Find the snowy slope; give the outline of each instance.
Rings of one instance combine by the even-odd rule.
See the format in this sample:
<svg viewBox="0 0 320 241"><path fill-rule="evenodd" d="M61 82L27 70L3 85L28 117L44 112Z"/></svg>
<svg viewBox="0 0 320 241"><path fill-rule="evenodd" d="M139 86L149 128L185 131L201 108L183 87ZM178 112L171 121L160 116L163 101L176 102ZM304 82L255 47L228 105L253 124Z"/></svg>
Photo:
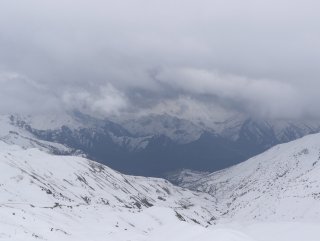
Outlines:
<svg viewBox="0 0 320 241"><path fill-rule="evenodd" d="M51 153L60 154L81 154L80 152L67 147L64 145L58 143L50 142L43 140L41 140L37 137L24 128L14 123L14 117L11 115L0 115L0 140L8 144L14 144L18 145L24 149L31 148L37 148L44 151Z"/></svg>
<svg viewBox="0 0 320 241"><path fill-rule="evenodd" d="M320 222L320 134L316 134L307 136L292 142L276 146L265 152L245 162L224 170L205 175L202 178L196 177L193 182L189 178L186 182L180 181L181 186L188 187L192 189L206 192L217 198L217 204L224 214L219 218L227 220L250 221L254 220L265 221L301 221Z"/></svg>
<svg viewBox="0 0 320 241"><path fill-rule="evenodd" d="M191 171L185 171L188 181L187 186L210 193L193 192L187 189L177 187L162 179L128 176L119 173L105 166L81 157L73 156L56 156L34 148L24 148L0 141L0 240L25 241L45 240L78 241L86 240L99 241L107 240L118 241L161 241L165 240L184 241L198 240L209 241L320 241L319 220L319 177L320 135L313 135L294 142L278 146L265 153L237 166L212 174L196 173L190 176ZM194 177L197 181L192 183Z"/></svg>
<svg viewBox="0 0 320 241"><path fill-rule="evenodd" d="M25 150L15 145L8 145L0 140L0 168L1 172L0 181L0 238L14 240L39 239L48 240L87 240L93 232L99 234L96 240L104 240L100 237L113 237L118 235L126 235L130 236L130 232L143 238L150 234L154 229L164 225L169 220L173 220L177 223L184 222L189 225L208 226L212 217L217 216L217 212L214 203L214 198L207 194L197 193L177 187L162 179L128 176L123 175L107 167L80 157L70 156L55 156L36 149L29 149Z"/></svg>
<svg viewBox="0 0 320 241"><path fill-rule="evenodd" d="M191 186L195 183L200 180L205 176L206 176L210 174L209 172L198 171L187 169L182 169L174 172L170 172L165 174L165 179L169 180L172 183L179 186L183 186L187 187Z"/></svg>

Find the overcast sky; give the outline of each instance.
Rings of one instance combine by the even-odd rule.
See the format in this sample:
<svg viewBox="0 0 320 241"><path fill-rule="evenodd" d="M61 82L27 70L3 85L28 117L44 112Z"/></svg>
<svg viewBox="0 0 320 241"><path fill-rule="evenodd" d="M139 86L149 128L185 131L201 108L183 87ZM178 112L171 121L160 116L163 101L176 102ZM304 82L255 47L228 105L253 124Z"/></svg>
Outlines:
<svg viewBox="0 0 320 241"><path fill-rule="evenodd" d="M215 115L220 115L221 109L246 113L253 116L279 118L303 118L320 116L320 69L320 2L315 0L220 0L76 0L0 0L0 112L38 112L77 108L94 115L106 116L131 112L203 112L209 111Z"/></svg>

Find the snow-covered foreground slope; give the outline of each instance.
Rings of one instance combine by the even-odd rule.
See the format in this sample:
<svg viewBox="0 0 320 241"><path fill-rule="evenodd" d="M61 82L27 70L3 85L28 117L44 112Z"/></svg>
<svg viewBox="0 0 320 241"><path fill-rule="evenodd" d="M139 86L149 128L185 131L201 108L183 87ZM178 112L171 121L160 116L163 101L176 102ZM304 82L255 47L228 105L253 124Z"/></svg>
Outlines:
<svg viewBox="0 0 320 241"><path fill-rule="evenodd" d="M144 240L156 229L168 223L187 223L201 227L209 225L211 218L217 215L213 198L207 194L197 193L171 185L168 181L162 179L126 176L114 171L107 167L80 157L64 156L55 156L36 149L29 149L25 150L18 146L8 144L0 141L0 168L1 172L0 181L0 239L7 240L119 240Z"/></svg>
<svg viewBox="0 0 320 241"><path fill-rule="evenodd" d="M183 241L199 240L204 241L320 241L319 216L319 200L317 196L319 173L318 162L312 160L319 157L320 135L305 138L297 142L277 147L262 155L265 159L258 158L264 163L257 164L251 159L246 163L224 171L206 176L206 180L198 179L197 187L216 195L216 198L205 193L195 192L177 187L162 179L129 176L123 175L105 166L81 157L69 156L56 156L34 148L28 149L0 141L0 240L11 241L57 240L62 241L162 241L166 240ZM290 165L290 161L281 164L281 160L291 160L293 158L295 165ZM276 180L286 177L281 183ZM268 219L274 222L259 222Z"/></svg>
<svg viewBox="0 0 320 241"><path fill-rule="evenodd" d="M219 218L226 222L233 221L246 221L251 222L255 220L262 221L303 221L316 222L320 224L320 134L314 134L286 144L279 145L245 162L224 170L207 175L205 175L201 178L197 177L194 182L190 181L190 175L186 182L181 181L181 186L188 187L192 189L206 192L217 198L217 205L224 214Z"/></svg>

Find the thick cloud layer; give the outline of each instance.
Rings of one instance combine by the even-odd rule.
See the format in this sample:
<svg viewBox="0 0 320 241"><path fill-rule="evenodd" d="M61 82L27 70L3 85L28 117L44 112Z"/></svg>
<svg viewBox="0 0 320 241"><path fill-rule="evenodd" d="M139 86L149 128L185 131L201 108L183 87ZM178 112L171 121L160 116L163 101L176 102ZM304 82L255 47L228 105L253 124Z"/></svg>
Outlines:
<svg viewBox="0 0 320 241"><path fill-rule="evenodd" d="M10 0L2 0L0 4L0 112L56 111L75 108L101 116L136 113L175 112L188 115L192 112L211 112L215 115L223 115L221 110L241 112L262 117L289 118L319 117L320 108L317 104L320 100L317 91L320 87L320 72L318 66L320 59L320 27L319 2L310 0L301 1L214 0L165 0L161 1L135 0L114 1L108 0L62 0L50 1L30 0L26 1Z"/></svg>

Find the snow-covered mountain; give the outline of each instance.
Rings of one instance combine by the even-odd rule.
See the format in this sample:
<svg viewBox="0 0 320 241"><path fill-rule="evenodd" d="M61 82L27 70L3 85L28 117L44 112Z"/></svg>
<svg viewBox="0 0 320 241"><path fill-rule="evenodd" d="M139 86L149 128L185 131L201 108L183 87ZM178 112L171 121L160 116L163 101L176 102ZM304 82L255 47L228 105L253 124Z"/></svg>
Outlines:
<svg viewBox="0 0 320 241"><path fill-rule="evenodd" d="M320 134L313 134L285 144L278 145L265 152L242 163L227 169L209 174L200 175L191 171L186 170L179 175L171 176L181 186L208 193L217 198L217 205L223 214L219 219L227 222L231 220L236 221L250 221L254 220L263 221L297 221L320 222Z"/></svg>
<svg viewBox="0 0 320 241"><path fill-rule="evenodd" d="M179 186L184 186L189 188L190 185L190 188L193 184L200 180L204 177L210 174L210 172L198 171L187 169L182 169L176 171L165 173L165 178L171 182L172 183Z"/></svg>
<svg viewBox="0 0 320 241"><path fill-rule="evenodd" d="M122 126L126 129L132 134L138 136L159 136L163 135L168 137L175 142L179 144L184 144L192 142L199 139L202 133L206 131L214 132L214 130L204 126L199 125L187 120L178 118L167 114L161 115L154 115L144 116L137 119L132 119L121 121Z"/></svg>
<svg viewBox="0 0 320 241"><path fill-rule="evenodd" d="M165 220L158 219L157 215L179 222L185 222L201 226L209 226L211 218L218 215L214 205L214 198L207 194L198 193L174 186L167 181L162 179L128 176L123 175L101 164L77 156L56 156L34 148L26 149L0 141L0 168L1 172L0 181L0 240L97 240L115 240L119 232L130 237L130 233L143 237L147 240L147 235L157 227L162 226ZM96 239L89 238L98 231Z"/></svg>
<svg viewBox="0 0 320 241"><path fill-rule="evenodd" d="M185 170L182 175L176 177L184 187L177 187L162 179L124 175L98 163L79 156L52 155L54 143L46 142L45 146L31 134L26 139L22 128L16 127L14 136L0 141L0 240L10 241L49 240L73 241L90 240L98 241L107 240L153 241L172 240L189 241L193 240L214 241L282 241L319 240L320 204L320 134L308 136L293 142L277 146L262 154L234 167L210 174ZM20 146L14 145L16 135ZM37 146L37 141L42 144Z"/></svg>
<svg viewBox="0 0 320 241"><path fill-rule="evenodd" d="M31 148L37 148L44 151L55 154L73 155L77 154L78 155L85 155L78 150L73 149L59 143L46 141L40 139L27 129L17 123L12 115L2 115L0 118L0 141L3 141L5 143L18 145L24 149Z"/></svg>
<svg viewBox="0 0 320 241"><path fill-rule="evenodd" d="M163 176L164 173L186 168L197 170L216 171L234 165L266 150L275 145L296 139L308 134L320 132L320 122L315 121L263 120L250 119L244 116L233 116L224 121L213 122L210 126L199 121L190 121L166 114L145 116L134 119L97 119L78 112L61 114L24 116L18 115L1 116L0 121L10 125L14 128L19 128L43 141L59 143L81 152L93 159L125 173L130 174L152 176Z"/></svg>

